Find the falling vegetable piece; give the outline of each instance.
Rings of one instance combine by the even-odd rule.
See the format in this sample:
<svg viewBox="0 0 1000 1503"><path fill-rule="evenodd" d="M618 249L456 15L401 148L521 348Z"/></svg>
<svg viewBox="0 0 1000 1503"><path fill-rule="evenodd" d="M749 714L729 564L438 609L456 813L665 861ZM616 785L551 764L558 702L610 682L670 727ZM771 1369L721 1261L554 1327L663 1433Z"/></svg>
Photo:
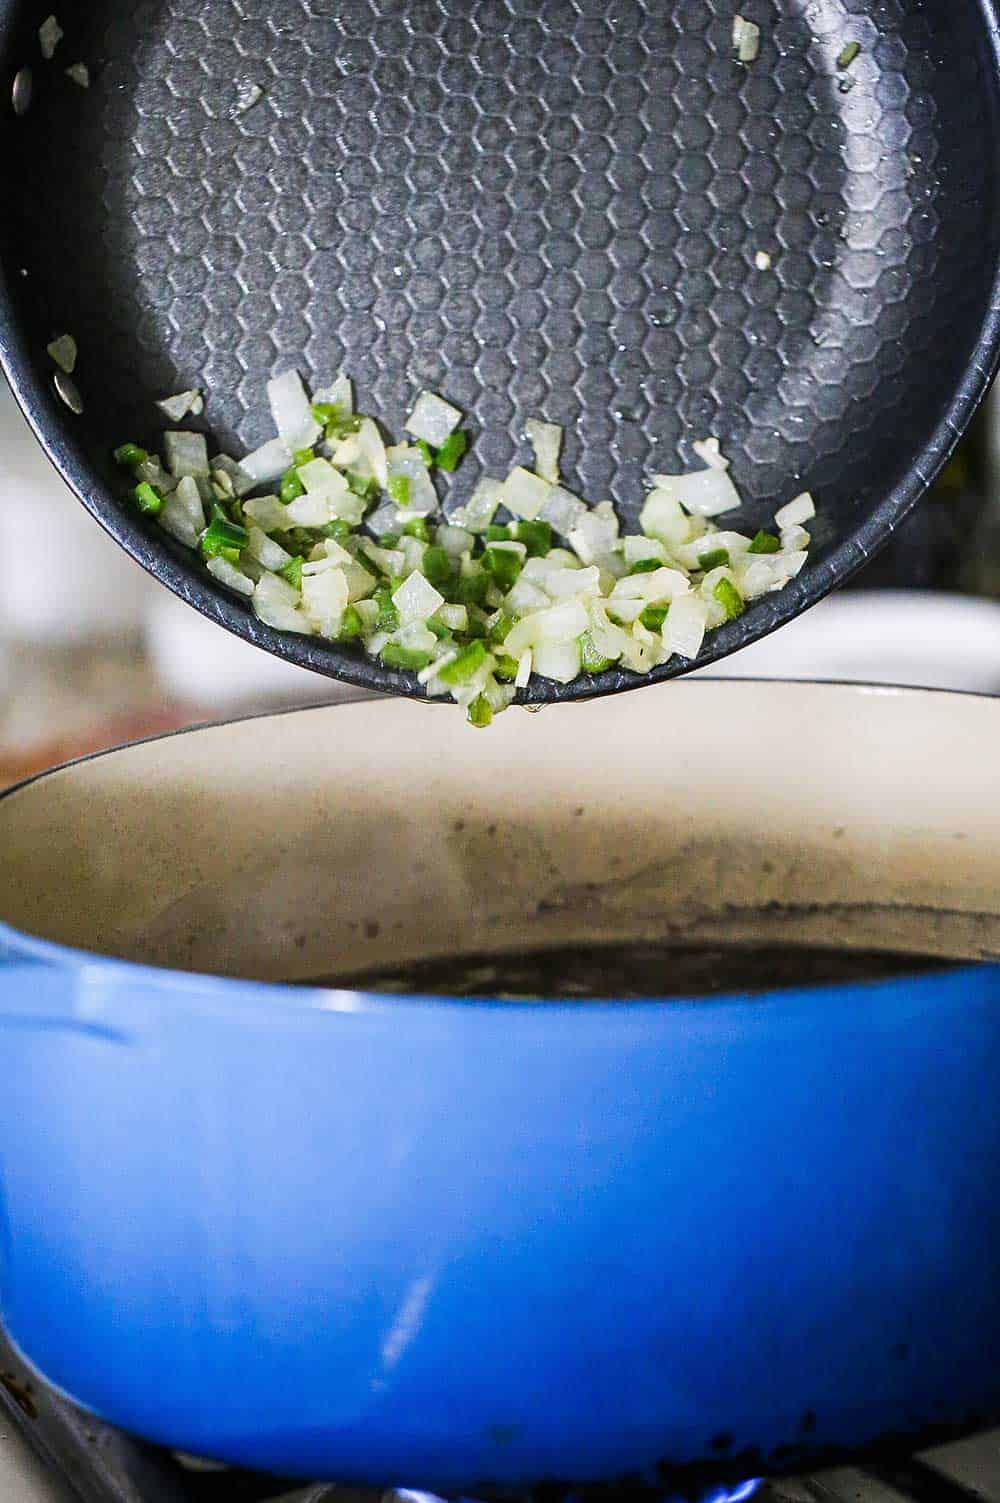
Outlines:
<svg viewBox="0 0 1000 1503"><path fill-rule="evenodd" d="M72 335L62 334L52 341L47 347L47 352L57 366L68 375L72 375L75 369L78 356L78 346Z"/></svg>

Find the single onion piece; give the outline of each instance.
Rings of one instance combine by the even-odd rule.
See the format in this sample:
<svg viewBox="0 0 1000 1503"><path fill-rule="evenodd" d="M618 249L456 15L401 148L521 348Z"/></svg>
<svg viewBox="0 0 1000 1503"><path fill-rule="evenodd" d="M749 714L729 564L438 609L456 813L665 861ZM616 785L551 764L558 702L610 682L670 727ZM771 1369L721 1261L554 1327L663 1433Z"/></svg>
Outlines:
<svg viewBox="0 0 1000 1503"><path fill-rule="evenodd" d="M689 659L696 658L701 648L706 630L708 615L706 604L695 595L687 595L672 603L662 629L663 645L670 654L676 653Z"/></svg>
<svg viewBox="0 0 1000 1503"><path fill-rule="evenodd" d="M330 385L316 389L312 397L313 404L321 404L333 406L345 416L353 415L354 409L353 389L350 377L341 374Z"/></svg>
<svg viewBox="0 0 1000 1503"><path fill-rule="evenodd" d="M624 540L623 547L624 561L630 566L649 559L654 559L660 562L666 562L666 550L662 543L654 538L641 535L627 535Z"/></svg>
<svg viewBox="0 0 1000 1503"><path fill-rule="evenodd" d="M254 488L256 483L237 462L227 455L220 454L211 459L210 466L213 478L218 471L225 471L231 482L234 496L241 498Z"/></svg>
<svg viewBox="0 0 1000 1503"><path fill-rule="evenodd" d="M357 436L360 455L381 489L386 489L388 478L388 468L385 445L373 419L365 417L361 421Z"/></svg>
<svg viewBox="0 0 1000 1503"><path fill-rule="evenodd" d="M46 62L52 60L59 43L63 39L64 33L55 15L49 15L38 29L38 35L41 53Z"/></svg>
<svg viewBox="0 0 1000 1503"><path fill-rule="evenodd" d="M172 422L179 422L190 413L194 412L196 400L200 395L197 390L190 390L165 398L157 400L156 405L161 412Z"/></svg>
<svg viewBox="0 0 1000 1503"><path fill-rule="evenodd" d="M712 436L704 440L696 441L692 444L692 449L696 456L701 459L706 466L713 469L728 470L730 462L722 455L718 438Z"/></svg>
<svg viewBox="0 0 1000 1503"><path fill-rule="evenodd" d="M414 437L427 443L433 448L440 448L460 423L462 414L459 410L434 393L422 391L404 426Z"/></svg>
<svg viewBox="0 0 1000 1503"><path fill-rule="evenodd" d="M260 529L266 533L287 530L289 523L287 509L280 501L276 495L249 498L243 502L243 510L246 516L254 521Z"/></svg>
<svg viewBox="0 0 1000 1503"><path fill-rule="evenodd" d="M774 516L775 525L780 529L784 529L803 524L815 516L815 505L811 494L807 491L802 493L777 511Z"/></svg>
<svg viewBox="0 0 1000 1503"><path fill-rule="evenodd" d="M71 334L62 334L52 341L47 347L47 351L54 363L68 375L72 375L75 369L78 353L77 343Z"/></svg>
<svg viewBox="0 0 1000 1503"><path fill-rule="evenodd" d="M210 469L206 441L203 434L181 431L169 431L164 434L163 440L165 457L171 473L178 477L193 476L210 477Z"/></svg>
<svg viewBox="0 0 1000 1503"><path fill-rule="evenodd" d="M290 450L294 451L313 446L322 432L321 427L312 414L310 401L297 370L290 370L267 382L267 393L275 425L279 436Z"/></svg>
<svg viewBox="0 0 1000 1503"><path fill-rule="evenodd" d="M559 485L555 485L538 514L538 518L549 523L557 533L566 538L588 512L588 507L580 498Z"/></svg>
<svg viewBox="0 0 1000 1503"><path fill-rule="evenodd" d="M307 618L316 629L324 635L336 637L343 614L349 603L349 591L343 572L336 568L317 575L307 576L303 572L302 587L302 608Z"/></svg>
<svg viewBox="0 0 1000 1503"><path fill-rule="evenodd" d="M400 518L427 517L438 510L438 499L423 456L415 446L401 444L386 449L387 476L390 483L396 479L408 481L406 506L399 502Z"/></svg>
<svg viewBox="0 0 1000 1503"><path fill-rule="evenodd" d="M446 524L437 528L436 545L444 549L452 558L457 558L470 551L473 547L475 540L473 533L462 527Z"/></svg>
<svg viewBox="0 0 1000 1503"><path fill-rule="evenodd" d="M535 472L544 480L556 486L559 481L559 460L563 439L563 430L560 426L530 417L525 424L525 434L533 448L535 459Z"/></svg>
<svg viewBox="0 0 1000 1503"><path fill-rule="evenodd" d="M535 675L563 683L569 683L579 676L581 669L581 649L578 641L574 640L566 643L540 643L532 651L532 669Z"/></svg>
<svg viewBox="0 0 1000 1503"><path fill-rule="evenodd" d="M780 536L781 551L786 552L800 551L807 549L811 541L810 534L802 527L798 525L781 529Z"/></svg>
<svg viewBox="0 0 1000 1503"><path fill-rule="evenodd" d="M709 468L704 470L674 476L656 475L654 479L657 491L665 493L680 503L687 512L704 517L711 517L739 507L741 503L741 498L727 471Z"/></svg>
<svg viewBox="0 0 1000 1503"><path fill-rule="evenodd" d="M585 565L593 564L611 551L618 539L619 531L617 519L600 514L596 509L586 513L570 533L568 540L573 550Z"/></svg>
<svg viewBox="0 0 1000 1503"><path fill-rule="evenodd" d="M413 621L425 621L446 603L445 598L421 573L414 571L394 593L391 597L403 624Z"/></svg>
<svg viewBox="0 0 1000 1503"><path fill-rule="evenodd" d="M450 521L473 532L484 531L492 522L497 509L503 502L503 483L490 477L482 477L465 506L455 509L449 516Z"/></svg>
<svg viewBox="0 0 1000 1503"><path fill-rule="evenodd" d="M207 560L208 571L221 583L239 593L249 597L255 594L255 583L240 569L228 560L220 556L214 556Z"/></svg>
<svg viewBox="0 0 1000 1503"><path fill-rule="evenodd" d="M268 537L261 528L251 525L248 529L248 541L246 551L266 569L276 572L291 562L291 556L285 549Z"/></svg>
<svg viewBox="0 0 1000 1503"><path fill-rule="evenodd" d="M294 587L275 574L264 574L255 586L252 605L254 612L263 623L276 629L308 635L312 633L312 626L299 608L300 594Z"/></svg>
<svg viewBox="0 0 1000 1503"><path fill-rule="evenodd" d="M503 503L514 516L528 520L535 520L551 494L552 487L550 483L521 466L516 466L509 474L503 486Z"/></svg>
<svg viewBox="0 0 1000 1503"><path fill-rule="evenodd" d="M240 462L240 468L256 484L266 484L280 478L292 464L292 452L284 440L277 438L269 441L256 450L245 456Z"/></svg>

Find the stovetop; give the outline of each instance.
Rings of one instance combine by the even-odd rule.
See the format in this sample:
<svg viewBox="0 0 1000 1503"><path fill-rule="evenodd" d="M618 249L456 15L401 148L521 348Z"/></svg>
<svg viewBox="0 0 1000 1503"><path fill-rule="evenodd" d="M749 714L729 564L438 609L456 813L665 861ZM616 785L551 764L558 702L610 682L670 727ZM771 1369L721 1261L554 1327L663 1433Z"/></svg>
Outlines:
<svg viewBox="0 0 1000 1503"><path fill-rule="evenodd" d="M92 1418L34 1380L0 1329L0 1503L188 1503L328 1503L437 1503L427 1495L407 1491L383 1492L318 1484L303 1487L299 1482L221 1467L141 1442ZM837 1468L810 1475L745 1483L741 1488L719 1489L699 1502L704 1503L785 1503L1000 1503L1000 1433L1000 1429L887 1465ZM661 1503L674 1503L665 1493Z"/></svg>

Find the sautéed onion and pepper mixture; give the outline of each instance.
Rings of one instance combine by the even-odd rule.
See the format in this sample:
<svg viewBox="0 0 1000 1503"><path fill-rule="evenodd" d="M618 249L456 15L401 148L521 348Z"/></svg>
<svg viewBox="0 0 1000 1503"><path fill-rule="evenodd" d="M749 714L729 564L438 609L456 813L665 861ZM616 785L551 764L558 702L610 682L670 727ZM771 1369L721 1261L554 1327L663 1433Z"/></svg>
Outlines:
<svg viewBox="0 0 1000 1503"><path fill-rule="evenodd" d="M469 446L460 411L434 393L422 392L407 419L405 440L387 445L375 420L355 411L351 383L345 376L309 396L298 374L290 370L267 384L277 436L241 459L210 453L203 433L174 428L164 434L162 459L128 442L114 456L131 477L133 503L180 543L200 553L215 580L246 599L260 620L274 629L352 643L387 668L412 672L428 696L451 696L474 726L487 726L535 676L564 683L614 667L642 676L675 655L694 660L707 633L741 614L749 601L789 584L806 562L815 503L805 492L775 511L773 528L746 535L715 520L740 508L741 498L715 438L694 445L704 468L686 474L655 475L640 517L641 532L623 536L611 502L590 506L560 483L561 427L533 418L525 426L534 464L515 466L504 479L483 477L464 506L443 512L436 482L456 470ZM173 423L202 411L201 393L189 390L158 404Z"/></svg>

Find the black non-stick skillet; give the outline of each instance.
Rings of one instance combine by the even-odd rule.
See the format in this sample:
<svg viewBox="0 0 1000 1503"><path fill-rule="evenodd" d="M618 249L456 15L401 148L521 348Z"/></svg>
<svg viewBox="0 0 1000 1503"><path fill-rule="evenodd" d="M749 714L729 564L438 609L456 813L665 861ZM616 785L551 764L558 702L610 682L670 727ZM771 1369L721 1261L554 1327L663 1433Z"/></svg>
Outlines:
<svg viewBox="0 0 1000 1503"><path fill-rule="evenodd" d="M646 475L692 463L691 441L715 433L732 460L751 531L800 488L817 496L813 557L800 578L709 638L700 662L714 660L783 623L856 570L890 534L944 462L994 373L998 332L998 32L992 0L494 0L491 0L0 0L3 95L0 105L0 359L45 448L93 515L145 568L219 624L302 665L373 688L417 692L415 681L335 644L274 633L206 574L197 560L124 505L110 450L124 437L153 441L162 424L152 399L197 384L209 397L202 424L226 448L252 447L270 435L265 380L290 365L317 381L344 369L354 377L361 406L397 432L417 390L433 388L466 410L475 448L451 486L461 496L483 470L503 474L518 453L525 418L536 415L567 425L566 480L591 501L610 496L634 525ZM613 671L563 687L536 679L525 697L544 701L612 691L647 681ZM57 392L46 344L68 330L80 345L78 370ZM735 9L760 25L760 57L741 65L732 54ZM42 59L36 30L54 5L65 35L52 61ZM64 72L78 61L89 67L88 90ZM676 659L652 679L682 671Z"/></svg>

